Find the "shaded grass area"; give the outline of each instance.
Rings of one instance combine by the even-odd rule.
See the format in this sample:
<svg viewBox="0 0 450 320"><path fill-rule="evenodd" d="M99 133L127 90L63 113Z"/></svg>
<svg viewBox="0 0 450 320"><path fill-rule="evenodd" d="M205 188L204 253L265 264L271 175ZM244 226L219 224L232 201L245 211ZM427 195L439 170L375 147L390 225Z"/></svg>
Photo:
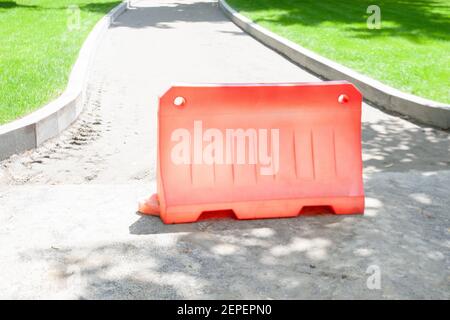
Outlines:
<svg viewBox="0 0 450 320"><path fill-rule="evenodd" d="M403 91L445 103L450 103L450 0L379 0L375 2L368 0L347 0L343 1L333 0L226 0L229 4L244 15L270 30L326 57ZM368 5L377 4L381 10L381 29L368 29L367 18L371 15L367 11Z"/></svg>
<svg viewBox="0 0 450 320"><path fill-rule="evenodd" d="M66 86L71 69L77 57L83 42L97 21L121 1L110 0L38 0L0 1L0 125L27 114L55 98L63 92ZM79 28L76 23L79 12ZM68 6L77 6L79 10L73 7Z"/></svg>

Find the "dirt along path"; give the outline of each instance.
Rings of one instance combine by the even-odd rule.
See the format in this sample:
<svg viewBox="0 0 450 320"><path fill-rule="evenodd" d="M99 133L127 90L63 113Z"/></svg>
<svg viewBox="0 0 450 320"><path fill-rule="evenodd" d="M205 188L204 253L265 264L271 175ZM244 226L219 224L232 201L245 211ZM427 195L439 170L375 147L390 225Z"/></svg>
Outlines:
<svg viewBox="0 0 450 320"><path fill-rule="evenodd" d="M245 34L221 13L214 1L135 1L132 8L119 17L107 33L96 56L89 82L85 112L69 130L36 150L14 156L0 163L0 298L445 298L449 299L450 199L450 139L448 133L415 125L400 118L388 115L367 105L363 105L363 155L367 210L364 216L328 216L275 220L245 221L226 220L167 226L154 217L142 217L135 214L137 199L155 191L156 131L157 95L174 82L283 82L319 80ZM367 280L373 270L380 270L381 284L380 288L368 288Z"/></svg>

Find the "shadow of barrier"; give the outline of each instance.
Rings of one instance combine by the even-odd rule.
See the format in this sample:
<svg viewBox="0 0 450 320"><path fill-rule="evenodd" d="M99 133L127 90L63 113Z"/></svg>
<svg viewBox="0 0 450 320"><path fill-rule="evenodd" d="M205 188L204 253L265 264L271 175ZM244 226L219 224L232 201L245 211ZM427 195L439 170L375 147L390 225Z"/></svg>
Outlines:
<svg viewBox="0 0 450 320"><path fill-rule="evenodd" d="M362 95L352 84L345 82L325 82L319 83L174 85L159 99L158 130L157 193L139 204L139 212L146 214L159 215L164 223L181 223L192 222L207 218L230 216L241 219L294 217L313 208L328 208L336 214L364 213L364 194L362 176L361 137L361 113Z"/></svg>

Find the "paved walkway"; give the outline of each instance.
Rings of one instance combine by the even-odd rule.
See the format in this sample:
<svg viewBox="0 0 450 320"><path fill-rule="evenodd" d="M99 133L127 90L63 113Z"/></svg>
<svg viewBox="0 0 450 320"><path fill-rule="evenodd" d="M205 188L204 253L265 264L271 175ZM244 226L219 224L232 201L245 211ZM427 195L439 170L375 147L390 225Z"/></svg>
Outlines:
<svg viewBox="0 0 450 320"><path fill-rule="evenodd" d="M363 151L367 208L365 216L328 216L275 220L243 221L226 220L167 226L154 217L142 217L135 214L137 199L154 191L156 149L156 96L172 82L261 82L314 81L318 79L292 64L242 32L223 15L213 1L133 1L134 8L125 12L108 32L98 52L90 81L86 110L77 123L60 137L33 151L2 162L0 168L0 298L383 298L450 298L449 277L450 139L448 133L420 127L384 113L367 105L363 105ZM367 287L368 269L381 271L381 289L372 291Z"/></svg>

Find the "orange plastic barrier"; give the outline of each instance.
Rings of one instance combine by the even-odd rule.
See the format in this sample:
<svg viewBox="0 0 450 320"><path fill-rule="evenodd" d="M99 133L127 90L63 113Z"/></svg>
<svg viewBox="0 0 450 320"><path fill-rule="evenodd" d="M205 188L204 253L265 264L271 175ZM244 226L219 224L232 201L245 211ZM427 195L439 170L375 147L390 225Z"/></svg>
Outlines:
<svg viewBox="0 0 450 320"><path fill-rule="evenodd" d="M317 83L213 85L188 85L172 86L159 100L158 133L157 193L139 205L139 211L146 214L160 215L164 223L181 223L197 221L202 214L208 215L232 210L238 219L249 219L297 216L306 207L328 206L337 214L364 213L364 196L362 176L361 141L361 113L362 95L352 84L345 82L322 82Z"/></svg>

